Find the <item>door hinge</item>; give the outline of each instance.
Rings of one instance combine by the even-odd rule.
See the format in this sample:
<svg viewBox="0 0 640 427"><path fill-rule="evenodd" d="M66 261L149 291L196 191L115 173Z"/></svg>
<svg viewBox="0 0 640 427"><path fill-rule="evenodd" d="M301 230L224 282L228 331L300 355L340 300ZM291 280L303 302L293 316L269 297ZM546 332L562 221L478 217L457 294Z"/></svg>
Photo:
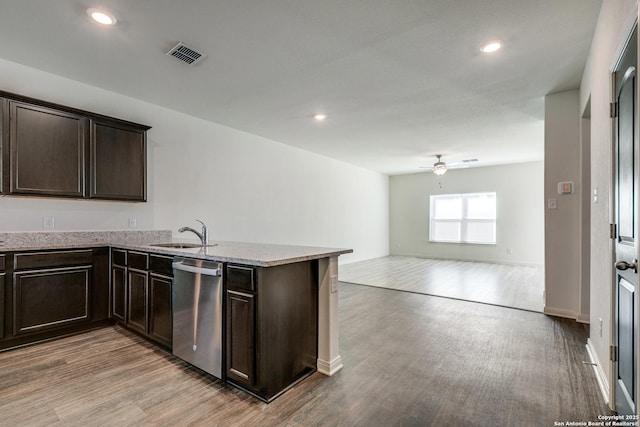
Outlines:
<svg viewBox="0 0 640 427"><path fill-rule="evenodd" d="M610 224L610 237L611 239L615 239L617 236L617 228L616 224Z"/></svg>
<svg viewBox="0 0 640 427"><path fill-rule="evenodd" d="M617 362L617 346L610 346L610 360L614 362Z"/></svg>
<svg viewBox="0 0 640 427"><path fill-rule="evenodd" d="M617 102L613 102L611 103L610 104L610 118L614 118L618 116L618 104Z"/></svg>

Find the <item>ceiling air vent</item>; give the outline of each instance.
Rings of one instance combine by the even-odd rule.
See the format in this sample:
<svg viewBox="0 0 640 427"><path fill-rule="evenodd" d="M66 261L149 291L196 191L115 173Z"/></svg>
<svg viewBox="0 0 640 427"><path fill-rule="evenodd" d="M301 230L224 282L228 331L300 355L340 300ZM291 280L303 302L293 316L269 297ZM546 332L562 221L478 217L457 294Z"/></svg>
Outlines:
<svg viewBox="0 0 640 427"><path fill-rule="evenodd" d="M464 163L469 163L478 162L478 159L476 158L472 158L474 159L467 159L461 161Z"/></svg>
<svg viewBox="0 0 640 427"><path fill-rule="evenodd" d="M190 65L195 65L207 56L198 52L192 48L188 47L181 42L180 42L167 52L167 54L177 59Z"/></svg>

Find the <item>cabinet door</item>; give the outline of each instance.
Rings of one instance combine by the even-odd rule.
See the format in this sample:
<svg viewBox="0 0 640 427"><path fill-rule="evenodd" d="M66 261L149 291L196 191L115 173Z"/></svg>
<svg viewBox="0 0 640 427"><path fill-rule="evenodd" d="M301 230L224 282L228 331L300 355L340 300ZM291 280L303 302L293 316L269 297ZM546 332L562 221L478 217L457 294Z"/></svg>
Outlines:
<svg viewBox="0 0 640 427"><path fill-rule="evenodd" d="M91 266L31 271L23 271L14 273L13 294L13 331L14 335L26 334L48 329L54 329L88 321L90 317L90 296Z"/></svg>
<svg viewBox="0 0 640 427"><path fill-rule="evenodd" d="M0 98L0 194L8 192L9 174L9 166L10 158L9 143L10 115L9 100L5 98Z"/></svg>
<svg viewBox="0 0 640 427"><path fill-rule="evenodd" d="M128 274L128 281L127 292L128 296L127 317L126 323L129 327L147 335L147 309L148 287L148 273L146 272L129 269Z"/></svg>
<svg viewBox="0 0 640 427"><path fill-rule="evenodd" d="M4 331L5 325L4 321L5 313L5 273L0 273L0 339L4 338Z"/></svg>
<svg viewBox="0 0 640 427"><path fill-rule="evenodd" d="M227 331L226 370L227 378L241 385L251 387L255 385L255 297L246 293L228 290L226 296L227 318Z"/></svg>
<svg viewBox="0 0 640 427"><path fill-rule="evenodd" d="M172 340L172 279L169 277L151 274L149 280L149 337L166 346L171 348Z"/></svg>
<svg viewBox="0 0 640 427"><path fill-rule="evenodd" d="M101 321L109 318L109 257L109 249L105 247L93 249L92 266L93 266L92 277L92 321Z"/></svg>
<svg viewBox="0 0 640 427"><path fill-rule="evenodd" d="M10 126L9 137L10 167L9 192L13 194L22 194L85 197L85 151L88 138L88 120L81 116L49 108L41 107L25 103L11 101L10 106Z"/></svg>
<svg viewBox="0 0 640 427"><path fill-rule="evenodd" d="M112 288L111 293L112 297L111 312L112 317L122 322L126 322L126 305L127 273L126 268L114 265L112 267L111 286Z"/></svg>
<svg viewBox="0 0 640 427"><path fill-rule="evenodd" d="M95 198L146 201L146 130L134 127L128 127L123 124L113 124L94 122L92 127L91 150L91 174L90 197Z"/></svg>

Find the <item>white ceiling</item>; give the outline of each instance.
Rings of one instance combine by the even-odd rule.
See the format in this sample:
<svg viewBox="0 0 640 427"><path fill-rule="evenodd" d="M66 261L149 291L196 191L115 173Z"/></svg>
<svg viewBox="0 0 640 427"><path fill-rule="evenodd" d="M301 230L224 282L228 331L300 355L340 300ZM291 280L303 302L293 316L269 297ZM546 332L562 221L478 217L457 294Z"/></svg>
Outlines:
<svg viewBox="0 0 640 427"><path fill-rule="evenodd" d="M434 154L443 154L447 163L478 157L478 166L543 160L544 94L578 88L602 0L155 0L151 1L113 0L0 0L0 57L160 105L264 137L387 174L415 172L435 161ZM184 64L164 54L179 40L209 56L195 67ZM97 6L108 8L119 20L115 27L103 28L89 20L86 9ZM480 52L479 47L490 39L502 39L505 48L491 56ZM312 114L322 111L329 116L324 122L313 121Z"/></svg>

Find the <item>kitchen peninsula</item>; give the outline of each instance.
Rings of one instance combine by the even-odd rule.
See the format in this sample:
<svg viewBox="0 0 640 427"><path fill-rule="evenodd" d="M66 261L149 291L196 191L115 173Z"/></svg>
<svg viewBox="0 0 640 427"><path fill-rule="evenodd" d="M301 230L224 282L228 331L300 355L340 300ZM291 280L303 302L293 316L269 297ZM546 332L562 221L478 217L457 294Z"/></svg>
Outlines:
<svg viewBox="0 0 640 427"><path fill-rule="evenodd" d="M115 320L167 349L171 350L171 290L173 282L171 262L175 256L220 262L223 266L224 302L223 379L265 401L271 401L294 384L316 370L330 376L342 368L338 347L337 289L338 255L353 252L347 249L231 242L211 242L206 246L179 248L165 246L174 241L170 230L157 231L128 231L0 233L0 323L0 349L7 349L93 328L111 325ZM300 340L301 330L308 336Z"/></svg>

